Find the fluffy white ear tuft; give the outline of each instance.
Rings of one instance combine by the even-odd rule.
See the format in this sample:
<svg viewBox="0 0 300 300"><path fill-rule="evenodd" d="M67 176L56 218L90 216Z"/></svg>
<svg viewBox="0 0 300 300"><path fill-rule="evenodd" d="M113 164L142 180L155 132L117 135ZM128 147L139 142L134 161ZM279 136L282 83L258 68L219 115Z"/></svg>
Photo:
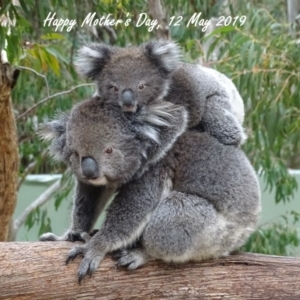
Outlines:
<svg viewBox="0 0 300 300"><path fill-rule="evenodd" d="M181 52L180 48L174 41L164 40L153 40L143 45L150 60L155 64L163 71L168 74L172 72L176 69L181 58Z"/></svg>
<svg viewBox="0 0 300 300"><path fill-rule="evenodd" d="M38 132L39 137L46 141L50 141L56 138L65 132L65 124L57 120L55 120L44 124L40 124Z"/></svg>
<svg viewBox="0 0 300 300"><path fill-rule="evenodd" d="M104 44L91 43L80 48L78 52L74 63L78 74L84 77L89 78L93 80L99 75L100 75L102 70L107 63L110 59L111 55L113 52L112 48Z"/></svg>
<svg viewBox="0 0 300 300"><path fill-rule="evenodd" d="M68 163L66 155L66 132L67 122L70 114L59 114L57 119L43 124L39 126L38 135L46 141L51 141L49 148L49 151L55 160L64 162Z"/></svg>

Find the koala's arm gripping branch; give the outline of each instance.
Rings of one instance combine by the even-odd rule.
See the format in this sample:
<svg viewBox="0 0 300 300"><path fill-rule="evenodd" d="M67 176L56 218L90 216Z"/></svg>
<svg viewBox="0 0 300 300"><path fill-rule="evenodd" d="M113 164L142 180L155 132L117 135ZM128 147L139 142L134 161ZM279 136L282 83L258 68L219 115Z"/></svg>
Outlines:
<svg viewBox="0 0 300 300"><path fill-rule="evenodd" d="M104 260L91 278L84 279L79 286L77 282L77 263L73 263L66 266L64 262L66 253L75 244L66 242L30 243L26 242L18 243L0 243L0 299L87 299L197 299L300 299L300 279L299 275L300 269L300 258L270 256L254 254L240 254L221 259L213 260L201 263L191 263L173 266L160 262L152 262L137 270L129 271L120 268L116 269L115 264L109 257Z"/></svg>
<svg viewBox="0 0 300 300"><path fill-rule="evenodd" d="M112 203L108 208L106 212L106 219L102 227L94 237L95 244L99 244L100 248L105 245L107 251L113 251L118 249L121 247L126 247L132 244L142 233L157 203L160 196L161 185L158 180L159 176L159 170L153 169L137 180L131 182L120 189L118 194Z"/></svg>

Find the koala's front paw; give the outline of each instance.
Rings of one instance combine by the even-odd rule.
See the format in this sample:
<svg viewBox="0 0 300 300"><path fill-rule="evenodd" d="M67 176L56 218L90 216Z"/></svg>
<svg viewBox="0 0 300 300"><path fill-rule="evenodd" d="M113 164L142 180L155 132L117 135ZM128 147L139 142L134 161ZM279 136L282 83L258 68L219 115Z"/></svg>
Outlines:
<svg viewBox="0 0 300 300"><path fill-rule="evenodd" d="M90 243L88 243L82 246L76 246L71 249L66 260L66 264L73 260L78 256L83 256L83 259L80 264L78 271L78 283L81 284L81 282L84 276L89 275L91 276L93 272L97 269L100 263L103 259L105 255L101 250L97 249L97 247Z"/></svg>
<svg viewBox="0 0 300 300"><path fill-rule="evenodd" d="M128 270L132 270L137 268L145 263L150 260L149 256L147 255L143 249L134 249L132 250L120 250L115 253L114 253L113 257L118 259L117 266L122 266L127 267Z"/></svg>
<svg viewBox="0 0 300 300"><path fill-rule="evenodd" d="M79 241L85 242L86 241L83 237L82 239L82 233L75 232L71 230L68 230L63 236L59 237L52 233L46 233L41 236L39 240L42 241L68 241L72 242Z"/></svg>

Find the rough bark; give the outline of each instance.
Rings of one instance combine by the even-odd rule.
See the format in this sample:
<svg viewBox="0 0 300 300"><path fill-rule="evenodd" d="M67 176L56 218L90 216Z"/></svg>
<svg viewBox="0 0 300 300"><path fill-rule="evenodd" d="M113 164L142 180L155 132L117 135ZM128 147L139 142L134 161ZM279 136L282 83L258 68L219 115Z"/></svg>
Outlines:
<svg viewBox="0 0 300 300"><path fill-rule="evenodd" d="M233 300L244 299L300 299L300 258L283 257L252 254L242 254L230 256L225 258L198 263L190 263L182 265L168 265L161 262L152 262L134 271L129 271L115 267L115 263L109 256L103 261L98 269L91 278L84 278L80 286L77 282L77 270L80 258L66 266L64 262L67 252L73 244L65 242L23 243L0 243L0 299L112 299L228 299Z"/></svg>
<svg viewBox="0 0 300 300"><path fill-rule="evenodd" d="M11 218L14 211L17 197L18 169L18 146L16 128L15 119L12 107L11 98L11 91L14 85L18 75L18 70L13 72L9 64L5 63L1 63L0 59L0 229L0 241L4 241L7 239Z"/></svg>

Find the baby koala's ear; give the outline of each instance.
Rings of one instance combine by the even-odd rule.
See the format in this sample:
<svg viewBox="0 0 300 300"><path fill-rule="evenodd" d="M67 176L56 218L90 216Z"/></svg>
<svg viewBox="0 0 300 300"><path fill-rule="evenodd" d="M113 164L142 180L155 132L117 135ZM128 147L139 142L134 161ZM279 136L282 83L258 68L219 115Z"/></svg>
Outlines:
<svg viewBox="0 0 300 300"><path fill-rule="evenodd" d="M152 40L141 46L144 48L149 59L151 61L162 71L167 74L171 73L177 68L180 61L181 56L181 52L180 48L174 41L166 40Z"/></svg>
<svg viewBox="0 0 300 300"><path fill-rule="evenodd" d="M110 59L113 52L113 48L107 45L99 43L91 43L84 46L79 49L77 53L77 56L74 63L78 74L82 76L93 80L99 75L100 75L104 67Z"/></svg>

